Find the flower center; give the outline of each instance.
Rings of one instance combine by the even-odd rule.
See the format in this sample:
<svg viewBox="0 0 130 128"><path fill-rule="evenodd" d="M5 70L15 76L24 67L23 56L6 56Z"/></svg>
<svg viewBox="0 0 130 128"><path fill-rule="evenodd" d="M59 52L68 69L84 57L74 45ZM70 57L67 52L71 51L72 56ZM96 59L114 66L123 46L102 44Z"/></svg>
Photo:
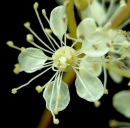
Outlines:
<svg viewBox="0 0 130 128"><path fill-rule="evenodd" d="M58 70L63 71L67 71L72 69L72 66L77 65L75 64L77 60L76 53L76 51L72 48L68 46L64 46L62 47L55 51L55 52L52 57L53 61L53 66L57 68Z"/></svg>

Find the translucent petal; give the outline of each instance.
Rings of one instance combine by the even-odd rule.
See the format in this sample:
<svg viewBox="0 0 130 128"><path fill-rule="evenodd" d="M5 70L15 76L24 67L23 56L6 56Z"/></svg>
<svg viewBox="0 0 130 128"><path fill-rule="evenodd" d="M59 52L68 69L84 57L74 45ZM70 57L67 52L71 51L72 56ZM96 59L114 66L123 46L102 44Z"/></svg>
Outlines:
<svg viewBox="0 0 130 128"><path fill-rule="evenodd" d="M113 96L113 105L116 110L125 116L125 117L130 118L130 90L125 90L121 91L117 93Z"/></svg>
<svg viewBox="0 0 130 128"><path fill-rule="evenodd" d="M25 53L20 53L18 57L18 61L20 64L21 71L24 71L28 73L31 73L41 69L42 68L44 64L47 59L42 59L44 58L48 58L47 57L42 51L42 50L35 48L29 47L31 48L26 48L26 52L28 53L23 54ZM40 57L41 57L43 58L41 59ZM38 56L39 58L37 58Z"/></svg>
<svg viewBox="0 0 130 128"><path fill-rule="evenodd" d="M102 59L99 57L92 57L84 56L81 61L80 64L79 68L80 66L81 70L82 68L86 70L88 72L90 72L94 75L99 76L101 74L102 70Z"/></svg>
<svg viewBox="0 0 130 128"><path fill-rule="evenodd" d="M124 78L120 75L114 72L109 70L108 72L110 76L115 83L121 83L123 79Z"/></svg>
<svg viewBox="0 0 130 128"><path fill-rule="evenodd" d="M97 0L93 0L92 5L91 3L90 8L87 8L84 12L83 10L84 17L90 17L95 19L95 20L98 24L99 25L102 23L106 16L106 14L105 10L102 6Z"/></svg>
<svg viewBox="0 0 130 128"><path fill-rule="evenodd" d="M122 34L118 34L118 31L117 30L109 29L108 32L108 34L113 41L113 43L121 43L126 40L126 37Z"/></svg>
<svg viewBox="0 0 130 128"><path fill-rule="evenodd" d="M95 23L94 19L90 18L85 18L85 19L81 21L77 28L76 32L77 34L77 38L79 38L83 39L88 37L95 32L97 27Z"/></svg>
<svg viewBox="0 0 130 128"><path fill-rule="evenodd" d="M86 38L83 44L82 42L82 46L81 51L87 55L87 56L98 57L105 55L108 51L109 49L109 45L111 45L111 41L108 35L104 33L99 32L95 32L95 33L91 35L87 40Z"/></svg>
<svg viewBox="0 0 130 128"><path fill-rule="evenodd" d="M56 84L57 82L56 83L57 79L54 83L54 81L47 85L44 91L43 96L46 102L46 106L48 110L50 110L50 106L49 108L51 96L52 95L51 109L54 110L56 106L56 101L58 101L58 105L57 107L58 111L61 111L66 108L69 103L70 99L69 91L68 86L67 84L62 81L61 84L62 85L58 85ZM60 86L59 96L59 100L56 100L58 94L57 87L58 86ZM52 88L53 89L53 93L52 90ZM54 90L53 88L54 87Z"/></svg>
<svg viewBox="0 0 130 128"><path fill-rule="evenodd" d="M61 39L62 39L64 33L65 35L67 28L67 18L65 10L65 7L63 6L59 6L55 8L54 8L51 13L50 16L50 26L54 34Z"/></svg>
<svg viewBox="0 0 130 128"><path fill-rule="evenodd" d="M104 92L104 88L102 83L99 78L86 71L87 72L81 73L80 73L76 71L77 78L75 83L76 87L77 93L80 97L88 101L94 102L95 101L99 100L103 94Z"/></svg>

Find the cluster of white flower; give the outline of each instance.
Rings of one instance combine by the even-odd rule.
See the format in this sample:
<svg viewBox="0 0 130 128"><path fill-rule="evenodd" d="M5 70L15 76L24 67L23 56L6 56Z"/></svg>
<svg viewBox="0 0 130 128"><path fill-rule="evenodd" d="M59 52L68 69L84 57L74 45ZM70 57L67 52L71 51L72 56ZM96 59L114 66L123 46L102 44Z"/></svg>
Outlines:
<svg viewBox="0 0 130 128"><path fill-rule="evenodd" d="M124 55L124 50L130 50L129 38L124 31L120 31L121 35L120 36L117 32L114 36L113 33L110 37L110 31L116 32L110 29L111 23L109 22L102 26L97 26L93 18L86 18L80 22L78 26L76 31L77 39L75 39L66 34L67 28L67 23L68 21L66 13L65 6L59 6L53 9L50 15L50 19L47 19L46 12L43 8L42 13L49 24L51 29L44 28L44 26L42 23L37 10L38 6L37 1L34 5L34 9L37 17L42 29L48 40L52 46L52 48L47 45L48 44L41 40L38 36L32 29L29 22L27 22L23 25L32 33L27 35L27 41L36 47L36 48L31 47L27 48L23 47L20 48L14 45L12 41L8 41L7 45L13 48L20 50L21 52L18 57L18 61L19 63L15 65L14 73L18 74L19 72L24 71L28 73L31 73L41 69L46 68L41 73L34 77L26 83L16 88L12 89L12 93L14 94L20 89L25 86L29 84L34 80L49 70L52 69L55 73L51 79L43 86L38 85L36 88L37 91L41 93L44 88L43 96L46 102L47 109L51 111L53 118L53 122L58 125L59 121L55 116L60 111L66 108L70 100L68 85L62 81L63 72L67 72L71 70L74 70L76 74L76 79L75 83L77 94L82 98L88 101L93 102L99 100L104 93L104 91L106 88L106 83L107 79L105 66L105 62L112 62L110 63L118 62L125 58L126 54ZM98 77L102 71L102 66L104 70L104 85ZM33 36L37 38L46 48L46 49L38 45L34 41ZM82 46L79 50L75 50L74 46L77 42L81 42ZM67 38L73 40L74 42L71 46L67 46L66 43ZM118 53L122 56L117 59L112 59L113 53ZM125 37L125 43L120 43L116 41L121 37L123 40ZM58 38L59 42L58 44L54 38L53 38L51 32ZM48 53L52 55L50 57L43 53ZM97 20L96 22L100 25L102 24ZM81 53L83 56L82 58L80 57ZM88 8L92 11L91 7ZM119 45L121 48L116 47ZM120 65L123 67L125 65Z"/></svg>
<svg viewBox="0 0 130 128"><path fill-rule="evenodd" d="M109 6L106 10L105 5L105 1L103 0L101 4L98 0L92 0L94 1L90 4L89 4L88 8L82 11L82 16L85 17L89 17L94 18L98 26L97 29L98 31L102 31L108 34L111 39L112 43L109 50L108 55L109 59L118 59L115 61L111 61L110 63L123 69L124 70L130 71L130 53L129 55L130 49L130 40L129 35L130 31L128 32L121 30L122 28L128 24L130 24L130 18L128 17L126 21L120 25L117 29L112 29L111 26L111 21L112 23L114 19L126 6L126 4L124 0L120 0L120 1L119 5L114 2L116 1L112 0L108 1L110 2ZM111 77L112 78L114 82L119 83L122 81L123 77L120 75L114 72L109 70L108 72ZM88 0L88 4L89 2L91 0ZM105 25L103 27L103 24L107 24Z"/></svg>

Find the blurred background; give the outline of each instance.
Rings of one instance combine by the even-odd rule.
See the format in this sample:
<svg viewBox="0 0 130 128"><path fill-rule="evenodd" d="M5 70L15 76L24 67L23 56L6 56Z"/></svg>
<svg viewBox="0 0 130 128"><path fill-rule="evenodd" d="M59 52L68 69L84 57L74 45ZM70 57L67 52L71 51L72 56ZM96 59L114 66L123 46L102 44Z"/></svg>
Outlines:
<svg viewBox="0 0 130 128"><path fill-rule="evenodd" d="M46 42L48 42L40 26L34 11L33 8L34 0L28 1L23 0L19 1L11 0L6 0L1 2L1 19L0 17L1 23L1 36L2 40L1 43L2 45L1 50L1 54L2 60L1 58L2 65L1 69L2 73L1 81L2 79L1 86L2 101L1 106L3 107L1 110L1 125L0 127L5 128L37 128L45 108L45 101L43 98L43 93L38 94L35 90L35 86L40 85L44 85L54 73L51 70L37 79L24 88L20 89L16 95L11 94L11 89L19 86L25 83L41 71L34 72L36 73L29 74L22 72L18 75L13 73L14 64L16 64L19 51L15 49L10 48L6 45L6 41L10 40L14 41L15 45L20 47L24 46L25 47L30 47L31 45L26 40L26 36L29 32L23 25L26 21L30 21L32 29ZM108 123L110 119L115 119L119 121L124 121L129 122L129 120L115 110L112 106L112 96L116 93L122 90L128 89L128 79L124 79L121 84L117 84L113 82L108 75L108 81L107 86L109 91L109 95L105 95L100 99L101 103L100 108L95 108L94 104L78 97L74 84L70 88L70 94L71 100L67 108L59 113L58 117L60 121L59 125L54 125L52 122L48 128L76 127L83 128L81 127L92 128L109 128ZM53 0L36 0L39 4L38 10L42 20L45 27L49 27L45 19L41 13L41 9L46 9L47 16L49 18L51 10L58 5ZM129 31L130 25L125 28ZM103 79L103 75L101 75L100 78ZM35 38L35 42L39 43ZM76 20L79 22L79 19Z"/></svg>

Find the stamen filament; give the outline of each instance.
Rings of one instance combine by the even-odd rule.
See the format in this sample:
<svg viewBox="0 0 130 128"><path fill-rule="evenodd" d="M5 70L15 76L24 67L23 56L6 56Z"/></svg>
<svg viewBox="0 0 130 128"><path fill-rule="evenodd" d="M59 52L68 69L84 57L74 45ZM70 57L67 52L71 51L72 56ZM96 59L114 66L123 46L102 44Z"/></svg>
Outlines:
<svg viewBox="0 0 130 128"><path fill-rule="evenodd" d="M26 83L16 88L18 90L22 88L23 87L24 87L29 84L34 80L46 72L50 69L52 69L50 68L52 67L48 68L39 74L34 77Z"/></svg>
<svg viewBox="0 0 130 128"><path fill-rule="evenodd" d="M28 29L40 42L53 52L55 51L53 50L47 45L46 44L45 42L41 40L35 32L29 27Z"/></svg>
<svg viewBox="0 0 130 128"><path fill-rule="evenodd" d="M46 33L44 29L44 27L41 20L38 12L37 9L34 9L39 22L42 29L47 38L51 44L54 49L55 50L56 50L53 44Z"/></svg>

